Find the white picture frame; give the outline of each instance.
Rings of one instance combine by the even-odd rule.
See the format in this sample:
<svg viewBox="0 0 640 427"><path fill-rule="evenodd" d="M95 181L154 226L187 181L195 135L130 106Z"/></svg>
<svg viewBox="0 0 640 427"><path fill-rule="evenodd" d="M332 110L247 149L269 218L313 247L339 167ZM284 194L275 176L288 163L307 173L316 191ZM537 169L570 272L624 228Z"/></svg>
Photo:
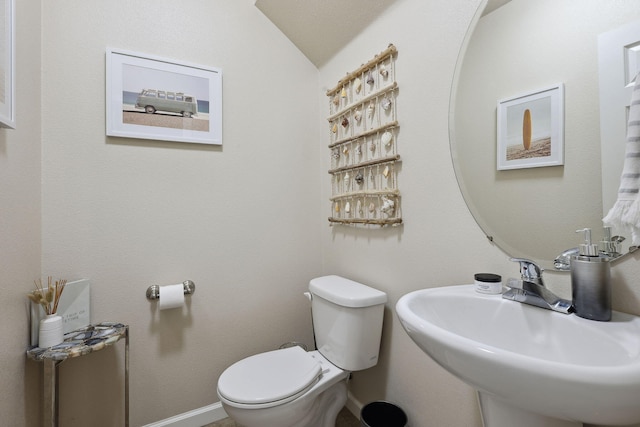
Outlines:
<svg viewBox="0 0 640 427"><path fill-rule="evenodd" d="M222 145L222 71L218 68L188 63L146 54L114 49L107 49L106 56L106 132L108 136L218 145Z"/></svg>
<svg viewBox="0 0 640 427"><path fill-rule="evenodd" d="M15 129L16 125L15 116L15 10L15 4L14 0L0 0L0 73L0 127Z"/></svg>
<svg viewBox="0 0 640 427"><path fill-rule="evenodd" d="M497 170L504 170L564 165L564 84L557 84L539 90L500 100L497 104Z"/></svg>

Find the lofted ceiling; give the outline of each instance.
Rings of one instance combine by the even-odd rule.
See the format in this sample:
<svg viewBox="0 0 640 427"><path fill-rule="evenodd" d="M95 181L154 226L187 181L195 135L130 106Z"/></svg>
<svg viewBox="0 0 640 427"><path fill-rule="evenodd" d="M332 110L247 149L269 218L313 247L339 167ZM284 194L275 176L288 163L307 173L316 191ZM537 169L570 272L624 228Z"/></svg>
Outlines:
<svg viewBox="0 0 640 427"><path fill-rule="evenodd" d="M317 67L322 66L336 53L372 22L396 0L255 0L255 6L265 14L309 59Z"/></svg>
<svg viewBox="0 0 640 427"><path fill-rule="evenodd" d="M255 6L281 30L307 57L317 67L321 67L330 59L346 44L370 24L397 0L255 0ZM490 12L511 0L489 0L485 14Z"/></svg>

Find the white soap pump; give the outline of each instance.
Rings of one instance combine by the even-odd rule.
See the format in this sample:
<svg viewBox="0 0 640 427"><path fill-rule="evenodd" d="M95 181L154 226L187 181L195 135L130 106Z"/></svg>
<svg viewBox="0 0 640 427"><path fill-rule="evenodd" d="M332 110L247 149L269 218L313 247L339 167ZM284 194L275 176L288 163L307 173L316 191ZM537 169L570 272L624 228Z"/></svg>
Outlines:
<svg viewBox="0 0 640 427"><path fill-rule="evenodd" d="M590 320L607 321L611 320L611 283L610 264L608 258L599 256L598 245L591 242L591 228L579 229L576 233L584 232L584 243L579 246L579 255L572 256L570 264L571 272L572 300L576 315Z"/></svg>

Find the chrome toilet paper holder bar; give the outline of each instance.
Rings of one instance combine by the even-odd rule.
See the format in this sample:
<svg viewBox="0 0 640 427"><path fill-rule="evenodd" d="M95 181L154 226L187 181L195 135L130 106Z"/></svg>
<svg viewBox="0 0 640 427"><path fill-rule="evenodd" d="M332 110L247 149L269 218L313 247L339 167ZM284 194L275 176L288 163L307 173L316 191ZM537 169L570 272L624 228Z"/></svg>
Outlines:
<svg viewBox="0 0 640 427"><path fill-rule="evenodd" d="M146 296L148 300L158 300L160 297L160 285L152 285L147 288L146 292ZM187 280L182 283L183 285L185 295L191 295L195 293L195 286L194 282L190 280Z"/></svg>

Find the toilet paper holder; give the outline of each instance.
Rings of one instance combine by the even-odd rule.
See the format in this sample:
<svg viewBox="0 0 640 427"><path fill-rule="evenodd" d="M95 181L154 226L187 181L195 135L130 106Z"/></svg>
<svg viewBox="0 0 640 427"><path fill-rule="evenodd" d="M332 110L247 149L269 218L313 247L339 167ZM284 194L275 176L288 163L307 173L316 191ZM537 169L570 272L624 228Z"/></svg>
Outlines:
<svg viewBox="0 0 640 427"><path fill-rule="evenodd" d="M147 288L146 294L147 300L158 300L160 297L160 285L152 285ZM195 286L194 282L190 280L187 280L182 283L183 285L185 295L191 295L195 293Z"/></svg>

